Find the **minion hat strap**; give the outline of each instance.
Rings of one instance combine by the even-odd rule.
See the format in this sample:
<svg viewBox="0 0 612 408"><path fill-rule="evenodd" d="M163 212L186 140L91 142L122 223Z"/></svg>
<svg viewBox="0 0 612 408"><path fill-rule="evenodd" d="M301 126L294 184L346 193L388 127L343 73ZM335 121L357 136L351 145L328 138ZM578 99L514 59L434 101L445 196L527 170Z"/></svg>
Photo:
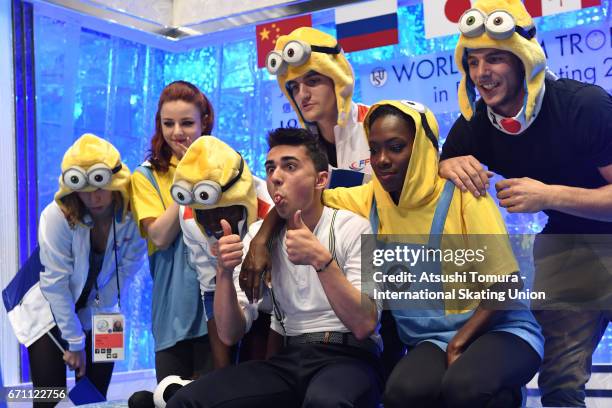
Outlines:
<svg viewBox="0 0 612 408"><path fill-rule="evenodd" d="M319 46L315 45L311 45L311 49L313 52L317 52L329 54L340 54L342 50L338 43L333 47Z"/></svg>
<svg viewBox="0 0 612 408"><path fill-rule="evenodd" d="M221 191L224 192L231 188L238 180L240 180L244 167L244 160L240 154L239 155L241 160L239 170L237 175L229 181L226 185L221 188Z"/></svg>
<svg viewBox="0 0 612 408"><path fill-rule="evenodd" d="M114 174L118 173L122 168L122 164L120 162L115 168L111 169L111 173Z"/></svg>
<svg viewBox="0 0 612 408"><path fill-rule="evenodd" d="M537 27L533 26L529 29L526 29L520 26L515 26L515 32L516 32L521 36L528 40L530 40L535 37L536 33L536 28Z"/></svg>
<svg viewBox="0 0 612 408"><path fill-rule="evenodd" d="M425 113L420 112L421 122L426 135L430 140L437 151L439 150L439 148L438 141L428 123Z"/></svg>

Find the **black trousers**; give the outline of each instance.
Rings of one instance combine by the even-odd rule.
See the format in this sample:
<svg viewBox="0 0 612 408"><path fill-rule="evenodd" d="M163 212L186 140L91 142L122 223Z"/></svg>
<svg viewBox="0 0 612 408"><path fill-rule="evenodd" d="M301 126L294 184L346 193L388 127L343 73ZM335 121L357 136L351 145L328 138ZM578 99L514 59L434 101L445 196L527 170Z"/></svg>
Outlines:
<svg viewBox="0 0 612 408"><path fill-rule="evenodd" d="M322 344L290 345L266 361L251 361L214 371L184 387L171 398L167 408L209 407L310 407L314 408L339 407L377 407L382 389L382 370L378 357L367 351L349 346Z"/></svg>
<svg viewBox="0 0 612 408"><path fill-rule="evenodd" d="M541 327L545 339L544 350L544 358L538 379L542 405L548 407L585 407L585 386L591 375L592 357L612 317L612 282L611 278L612 264L612 236L603 234L597 235L553 235L541 234L536 237L534 248L534 258L536 269L534 285L536 290L546 290L546 299L540 310L538 304L532 304L534 315Z"/></svg>
<svg viewBox="0 0 612 408"><path fill-rule="evenodd" d="M442 349L430 342L421 343L411 350L396 366L387 383L383 399L385 408L402 407L468 407L515 408L520 406L521 402L520 388L534 376L542 360L532 347L518 336L505 332L489 332L476 339L451 366L447 367L446 353Z"/></svg>
<svg viewBox="0 0 612 408"><path fill-rule="evenodd" d="M63 359L63 355L49 336L46 334L28 347L28 352L30 364L30 369L32 381L34 387L66 387L66 365ZM87 330L85 347L86 355L86 372L85 376L95 385L102 395L106 396L111 379L114 363L92 363L92 339L91 332ZM47 403L37 402L32 405L36 408L53 407L57 403ZM50 331L58 341L62 341L59 329L56 326ZM75 380L79 381L80 377Z"/></svg>
<svg viewBox="0 0 612 408"><path fill-rule="evenodd" d="M383 342L384 347L381 356L381 361L383 366L385 382L388 379L394 368L406 353L406 347L399 337L396 322L390 310L383 310L381 316L381 324L379 332Z"/></svg>
<svg viewBox="0 0 612 408"><path fill-rule="evenodd" d="M213 370L213 363L211 349L207 335L199 337L181 341L177 343L173 346L155 353L155 359L156 377L158 383L166 377L172 375L177 375L186 378L196 378L204 374Z"/></svg>

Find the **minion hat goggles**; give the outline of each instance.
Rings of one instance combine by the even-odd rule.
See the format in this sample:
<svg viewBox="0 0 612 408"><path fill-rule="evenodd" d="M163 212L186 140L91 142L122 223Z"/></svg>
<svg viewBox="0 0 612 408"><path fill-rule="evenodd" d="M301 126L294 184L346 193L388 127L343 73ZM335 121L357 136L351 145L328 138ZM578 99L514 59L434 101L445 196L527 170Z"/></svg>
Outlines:
<svg viewBox="0 0 612 408"><path fill-rule="evenodd" d="M54 197L55 202L65 211L64 198L76 192L91 192L101 189L117 192L121 194L123 204L117 215L121 215L123 220L129 208L130 188L130 172L128 166L122 163L119 151L109 142L92 134L84 134L75 141L64 154L61 165L61 174L59 178L59 188Z"/></svg>
<svg viewBox="0 0 612 408"><path fill-rule="evenodd" d="M340 54L342 50L340 46L337 44L333 47L320 46L316 45L311 45L299 40L292 40L286 44L282 51L282 52L275 50L269 52L266 58L266 68L271 75L283 75L286 73L288 65L294 66L295 67L303 65L310 59L312 52L316 52L328 54Z"/></svg>
<svg viewBox="0 0 612 408"><path fill-rule="evenodd" d="M194 185L193 189L190 188L189 183L183 180L179 180L172 185L171 190L171 195L176 202L181 205L188 206L192 204L211 205L215 205L220 200L222 193L230 189L241 178L244 168L244 160L240 154L240 166L238 172L228 183L223 186L212 180L203 180Z"/></svg>
<svg viewBox="0 0 612 408"><path fill-rule="evenodd" d="M486 31L489 37L498 40L504 40L510 38L514 32L515 32L527 40L531 40L536 34L536 27L532 26L527 28L516 25L514 17L506 11L502 10L498 10L494 11L487 16L483 12L476 8L472 8L463 13L459 21L459 29L462 34L467 37L472 38L480 36Z"/></svg>
<svg viewBox="0 0 612 408"><path fill-rule="evenodd" d="M427 119L427 114L428 108L424 105L418 102L413 101L409 100L401 100L401 103L418 112L420 116L422 125L424 130L427 137L431 142L436 150L437 152L439 149L438 139L431 128Z"/></svg>
<svg viewBox="0 0 612 408"><path fill-rule="evenodd" d="M311 27L300 27L286 35L279 36L275 44L275 49L268 55L267 66L270 72L274 72L280 88L295 112L302 127L310 127L316 124L306 121L297 103L289 86L291 82L313 71L332 80L336 99L337 116L337 125L343 128L350 119L355 79L352 68L337 41L333 36Z"/></svg>
<svg viewBox="0 0 612 408"><path fill-rule="evenodd" d="M426 136L431 142L437 152L439 148L438 138L430 126L427 116L428 111L431 113L426 106L419 102L408 100L401 100L397 101L391 100L383 100L370 107L370 109L364 120L364 128L369 135L370 119L373 112L380 107L386 105L395 107L404 113L408 113L404 110L407 108L415 112L420 118L422 127Z"/></svg>
<svg viewBox="0 0 612 408"><path fill-rule="evenodd" d="M111 183L112 179L112 175L118 173L122 168L122 164L120 163L112 169L104 163L98 163L91 166L87 171L79 166L71 166L62 173L62 179L66 187L74 191L81 191L87 189L102 189Z"/></svg>
<svg viewBox="0 0 612 408"><path fill-rule="evenodd" d="M524 71L524 79L525 99L523 103L522 117L520 121L528 124L534 121L538 112L538 97L543 94L546 69L546 56L543 49L535 36L536 31L534 22L521 0L477 0L471 9L463 14L459 22L460 36L455 49L455 61L458 69L461 74L461 79L458 89L458 101L461 112L466 120L470 120L475 112L476 104L476 92L475 85L469 74L468 55L470 51L487 48L505 51L513 54L521 61Z"/></svg>

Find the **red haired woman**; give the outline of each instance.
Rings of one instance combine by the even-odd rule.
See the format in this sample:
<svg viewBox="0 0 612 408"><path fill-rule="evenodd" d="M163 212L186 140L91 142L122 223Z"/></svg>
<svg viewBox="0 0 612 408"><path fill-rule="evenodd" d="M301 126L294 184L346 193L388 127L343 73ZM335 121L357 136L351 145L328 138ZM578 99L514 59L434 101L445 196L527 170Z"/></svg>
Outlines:
<svg viewBox="0 0 612 408"><path fill-rule="evenodd" d="M192 142L204 134L210 134L215 119L212 106L204 94L194 85L185 81L175 81L165 87L159 99L155 122L155 131L147 159L134 173L132 180L133 206L140 231L148 240L149 260L153 281L152 308L152 329L155 341L155 363L158 382L171 374L189 378L195 377L211 368L208 363L210 352L205 314L196 272L188 259L188 251L183 241L179 219L179 206L173 201L170 191L177 163L183 156Z"/></svg>

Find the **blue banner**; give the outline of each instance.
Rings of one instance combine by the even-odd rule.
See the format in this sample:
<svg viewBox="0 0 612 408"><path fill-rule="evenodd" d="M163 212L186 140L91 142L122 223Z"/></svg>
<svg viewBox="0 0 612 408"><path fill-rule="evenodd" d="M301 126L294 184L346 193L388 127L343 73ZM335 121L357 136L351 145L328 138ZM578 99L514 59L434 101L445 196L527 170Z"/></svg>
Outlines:
<svg viewBox="0 0 612 408"><path fill-rule="evenodd" d="M457 98L457 88L461 77L454 60L454 51L446 51L438 53L404 58L362 66L359 71L361 82L363 103L372 104L383 99L409 99L421 102L437 113L458 111ZM548 66L557 76L599 85L612 93L612 28L608 25L592 25L544 33L538 37L547 55Z"/></svg>

